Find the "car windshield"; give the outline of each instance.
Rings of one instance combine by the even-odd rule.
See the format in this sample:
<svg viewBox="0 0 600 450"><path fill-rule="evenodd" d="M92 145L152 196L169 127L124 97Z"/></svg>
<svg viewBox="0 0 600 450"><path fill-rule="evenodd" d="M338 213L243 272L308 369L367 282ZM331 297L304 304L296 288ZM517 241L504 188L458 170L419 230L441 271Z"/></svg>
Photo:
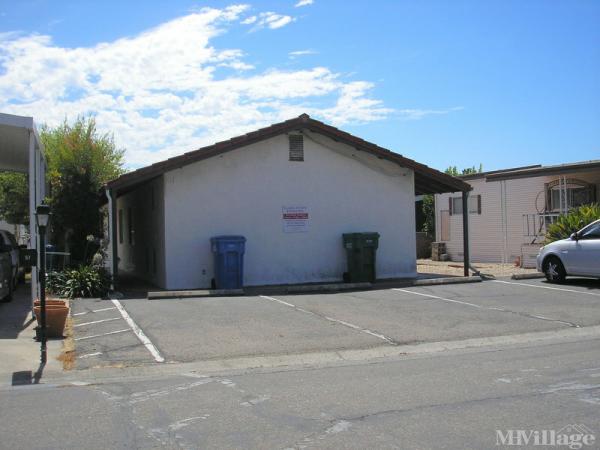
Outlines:
<svg viewBox="0 0 600 450"><path fill-rule="evenodd" d="M600 219L589 224L577 232L578 235L582 236L589 232L591 229L600 224Z"/></svg>

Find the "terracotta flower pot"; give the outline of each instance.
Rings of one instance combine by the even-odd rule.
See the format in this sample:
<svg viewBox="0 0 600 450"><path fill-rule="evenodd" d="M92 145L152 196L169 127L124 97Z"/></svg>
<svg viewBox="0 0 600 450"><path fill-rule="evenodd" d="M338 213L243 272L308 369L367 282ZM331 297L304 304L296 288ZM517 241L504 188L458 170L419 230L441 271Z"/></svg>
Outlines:
<svg viewBox="0 0 600 450"><path fill-rule="evenodd" d="M67 317L70 309L64 305L48 305L46 307L46 337L63 337L63 333ZM40 318L41 310L41 306L34 306L34 312L39 325L42 318Z"/></svg>
<svg viewBox="0 0 600 450"><path fill-rule="evenodd" d="M54 298L47 298L46 301L46 306L52 305L65 306L66 306L66 302L63 300L58 299ZM41 304L39 299L35 299L34 302L34 307L36 306L40 306L40 304Z"/></svg>

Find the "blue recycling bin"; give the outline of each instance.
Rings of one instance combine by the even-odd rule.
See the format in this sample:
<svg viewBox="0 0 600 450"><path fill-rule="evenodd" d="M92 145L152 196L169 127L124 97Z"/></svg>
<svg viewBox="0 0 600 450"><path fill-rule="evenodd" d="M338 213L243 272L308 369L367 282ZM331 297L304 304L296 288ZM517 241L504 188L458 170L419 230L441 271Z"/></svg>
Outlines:
<svg viewBox="0 0 600 450"><path fill-rule="evenodd" d="M242 236L229 236L218 236L211 238L211 246L214 258L215 285L217 289L241 289L243 286L243 260L246 238Z"/></svg>

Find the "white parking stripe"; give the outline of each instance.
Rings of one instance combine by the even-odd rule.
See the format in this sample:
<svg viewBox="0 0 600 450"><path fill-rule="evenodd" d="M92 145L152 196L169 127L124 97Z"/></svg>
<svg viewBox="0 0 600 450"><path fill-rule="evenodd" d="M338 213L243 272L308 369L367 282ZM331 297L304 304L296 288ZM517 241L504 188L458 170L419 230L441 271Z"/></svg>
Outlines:
<svg viewBox="0 0 600 450"><path fill-rule="evenodd" d="M91 357L98 356L102 354L102 352L96 352L94 353L85 354L77 357L79 358L77 359L85 359Z"/></svg>
<svg viewBox="0 0 600 450"><path fill-rule="evenodd" d="M85 340L115 334L132 331L129 328L127 329L118 330L114 331L100 334L88 336L79 337L74 339L76 341Z"/></svg>
<svg viewBox="0 0 600 450"><path fill-rule="evenodd" d="M482 309L486 307L483 306L467 302L460 301L441 297L429 294L421 293L405 289L397 288L393 288L394 291L399 291L416 295L423 296L448 302L455 303ZM497 308L487 308L490 309L499 309Z"/></svg>
<svg viewBox="0 0 600 450"><path fill-rule="evenodd" d="M273 297L265 296L261 296L258 297L268 300L279 303L292 308L300 312L322 318L328 321L342 325L364 333L385 341L391 345L396 345L398 344L391 339L382 334L374 332L370 330L361 327L357 325L333 318L328 316L324 316L287 302Z"/></svg>
<svg viewBox="0 0 600 450"><path fill-rule="evenodd" d="M121 317L115 317L117 318L112 318L99 320L95 321L87 322L73 325L73 327L79 327L94 324L112 321L121 319Z"/></svg>
<svg viewBox="0 0 600 450"><path fill-rule="evenodd" d="M529 287L534 288L539 288L560 291L569 292L581 294L585 295L598 296L600 297L600 293L587 292L578 290L571 289L546 286L535 285L526 283L516 282L512 282L500 280L489 280L498 283L510 284Z"/></svg>
<svg viewBox="0 0 600 450"><path fill-rule="evenodd" d="M84 315L90 313L94 313L111 310L118 309L115 307L107 307L109 308L105 308L89 311L88 311L77 313L72 314L72 316L77 316Z"/></svg>
<svg viewBox="0 0 600 450"><path fill-rule="evenodd" d="M144 345L152 355L154 357L155 361L161 363L165 361L164 357L160 353L150 340L144 333L141 329L133 320L129 315L120 302L116 299L111 299L112 303L114 304L121 314L124 320L126 321L138 338Z"/></svg>
<svg viewBox="0 0 600 450"><path fill-rule="evenodd" d="M456 300L418 292L406 289L394 288L392 290L426 297L451 303L459 304L480 309L484 309L515 314L526 317L559 323L575 328L579 328L580 326L576 324L558 319L555 319L543 316L535 315L523 312L520 312L500 307L485 306Z"/></svg>

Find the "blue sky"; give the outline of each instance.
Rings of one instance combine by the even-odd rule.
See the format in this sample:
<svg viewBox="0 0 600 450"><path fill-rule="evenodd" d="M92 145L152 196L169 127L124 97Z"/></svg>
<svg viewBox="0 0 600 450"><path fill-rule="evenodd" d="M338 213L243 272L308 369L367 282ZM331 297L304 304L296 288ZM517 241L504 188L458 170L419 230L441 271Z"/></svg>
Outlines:
<svg viewBox="0 0 600 450"><path fill-rule="evenodd" d="M39 122L53 125L81 114L95 114L101 131L114 132L116 144L127 149L127 165L137 167L306 112L378 144L439 169L483 164L485 170L538 163L549 164L600 158L600 1L318 1L298 7L298 0L245 3L177 1L4 1L0 1L0 111L34 116Z"/></svg>

